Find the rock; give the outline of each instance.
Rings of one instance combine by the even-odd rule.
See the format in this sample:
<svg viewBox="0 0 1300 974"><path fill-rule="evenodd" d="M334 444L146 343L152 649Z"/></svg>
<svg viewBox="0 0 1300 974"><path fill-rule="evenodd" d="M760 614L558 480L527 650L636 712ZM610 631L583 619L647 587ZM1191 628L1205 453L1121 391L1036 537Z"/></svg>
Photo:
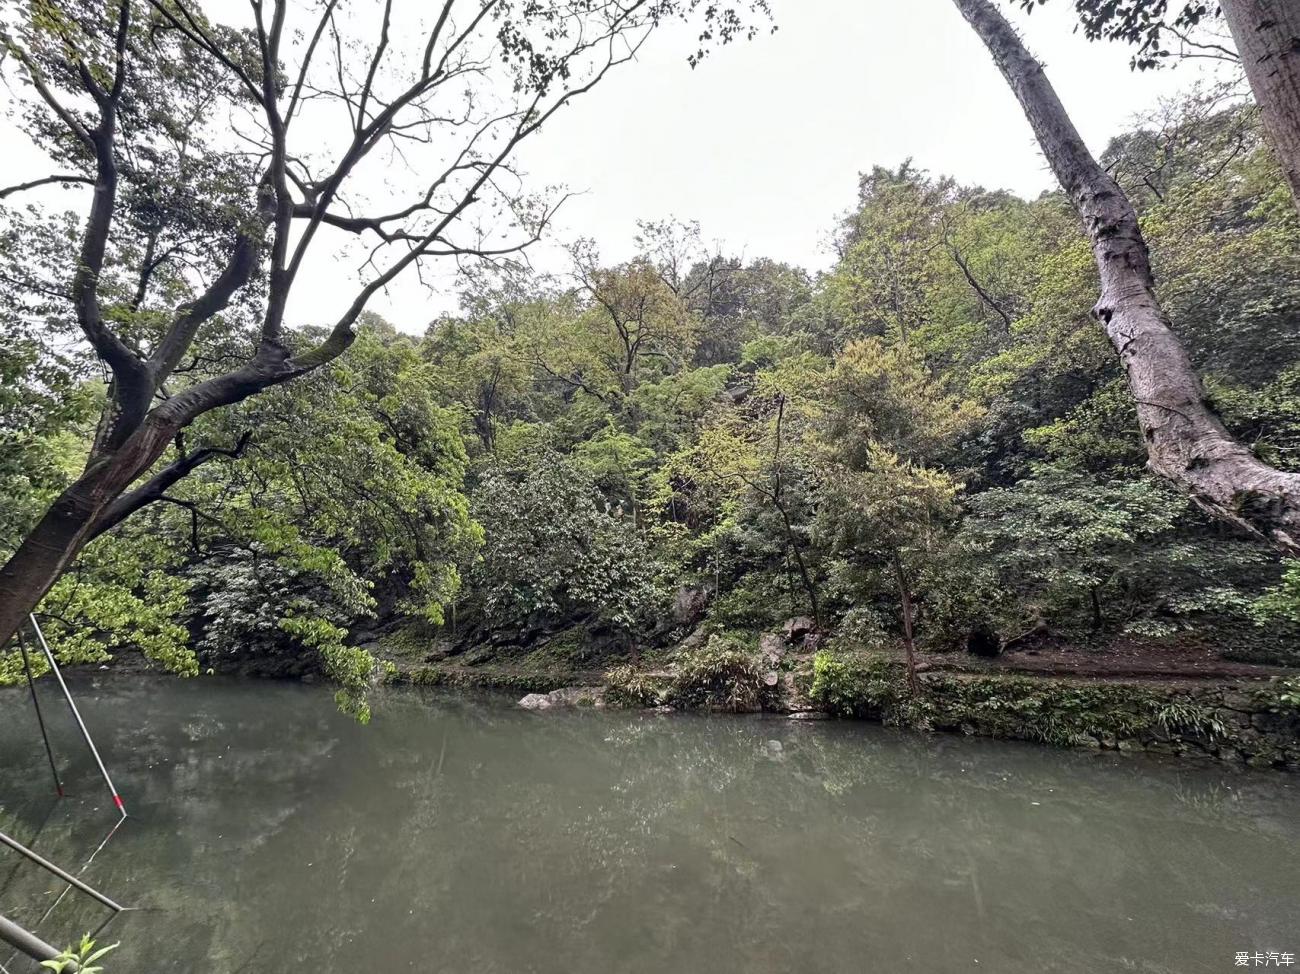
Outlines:
<svg viewBox="0 0 1300 974"><path fill-rule="evenodd" d="M700 622L704 615L709 603L709 590L703 587L689 586L682 586L676 591L672 612L674 622L679 626L693 626Z"/></svg>
<svg viewBox="0 0 1300 974"><path fill-rule="evenodd" d="M1224 691L1222 699L1224 708L1243 713L1251 713L1258 709L1258 705L1247 693L1239 691Z"/></svg>
<svg viewBox="0 0 1300 974"><path fill-rule="evenodd" d="M597 687L568 687L545 693L530 693L519 700L518 705L524 709L537 710L572 707L604 707L604 689Z"/></svg>
<svg viewBox="0 0 1300 974"><path fill-rule="evenodd" d="M789 644L793 644L802 640L816 629L815 622L808 616L799 616L787 620L782 630L785 641Z"/></svg>
<svg viewBox="0 0 1300 974"><path fill-rule="evenodd" d="M764 685L768 687L777 687L780 678L779 675L776 671L769 671L764 675L763 680Z"/></svg>
<svg viewBox="0 0 1300 974"><path fill-rule="evenodd" d="M1256 713L1250 717L1250 723L1253 728L1258 731L1265 732L1269 730L1273 722L1271 715L1264 713Z"/></svg>
<svg viewBox="0 0 1300 974"><path fill-rule="evenodd" d="M797 711L787 715L788 719L793 720L802 720L811 721L826 720L830 718L829 714L819 711Z"/></svg>
<svg viewBox="0 0 1300 974"><path fill-rule="evenodd" d="M761 633L759 640L759 652L773 665L779 662L786 652L785 640L781 634L773 632Z"/></svg>
<svg viewBox="0 0 1300 974"><path fill-rule="evenodd" d="M1077 739L1078 746L1091 749L1100 749L1102 745L1098 738L1091 735L1083 735Z"/></svg>
<svg viewBox="0 0 1300 974"><path fill-rule="evenodd" d="M689 651L703 646L707 640L707 636L703 628L697 628L678 643L677 648L678 651Z"/></svg>
<svg viewBox="0 0 1300 974"><path fill-rule="evenodd" d="M806 654L815 653L821 646L825 639L824 634L819 632L812 632L804 635L802 646L802 652Z"/></svg>

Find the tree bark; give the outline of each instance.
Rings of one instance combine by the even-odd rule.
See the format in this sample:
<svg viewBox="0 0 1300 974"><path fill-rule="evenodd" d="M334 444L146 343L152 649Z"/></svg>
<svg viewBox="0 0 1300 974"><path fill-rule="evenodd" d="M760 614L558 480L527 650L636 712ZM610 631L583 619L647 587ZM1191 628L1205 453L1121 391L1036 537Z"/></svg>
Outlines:
<svg viewBox="0 0 1300 974"><path fill-rule="evenodd" d="M914 696L919 693L913 624L913 605L909 586L900 556L896 550L892 558L901 605L903 631L909 689Z"/></svg>
<svg viewBox="0 0 1300 974"><path fill-rule="evenodd" d="M163 453L176 431L162 424L147 421L119 450L90 462L84 473L61 494L0 570L0 646L8 641L88 541L95 523L110 504Z"/></svg>
<svg viewBox="0 0 1300 974"><path fill-rule="evenodd" d="M1201 381L1158 301L1147 248L1135 210L1119 186L1091 155L1039 64L1027 50L1008 21L988 0L953 0L956 6L982 39L1020 103L1049 164L1075 208L1089 238L1100 276L1101 295L1092 312L1104 327L1126 373L1153 472L1182 487L1203 510L1269 540L1286 554L1300 554L1300 474L1283 472L1266 465L1229 434L1208 403Z"/></svg>
<svg viewBox="0 0 1300 974"><path fill-rule="evenodd" d="M0 570L0 646L4 646L89 541L136 510L156 487L159 494L181 476L172 477L179 465L166 468L129 495L125 491L161 457L177 434L199 415L218 407L233 404L311 370L284 356L281 348L264 345L248 366L201 383L178 394L153 409L135 431L114 451L92 456L81 476L63 491ZM189 473L185 460L178 468Z"/></svg>
<svg viewBox="0 0 1300 974"><path fill-rule="evenodd" d="M1221 9L1237 48L1267 133L1290 185L1296 209L1300 213L1300 4L1293 0L1220 0Z"/></svg>

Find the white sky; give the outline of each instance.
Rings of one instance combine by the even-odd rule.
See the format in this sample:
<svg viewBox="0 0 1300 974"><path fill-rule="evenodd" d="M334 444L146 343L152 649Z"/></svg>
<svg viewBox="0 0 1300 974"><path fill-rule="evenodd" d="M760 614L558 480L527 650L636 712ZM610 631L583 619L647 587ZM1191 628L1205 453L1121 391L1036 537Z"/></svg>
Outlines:
<svg viewBox="0 0 1300 974"><path fill-rule="evenodd" d="M533 187L561 183L582 194L567 202L551 234L556 243L536 248L533 262L544 269L564 269L557 242L592 236L610 262L631 256L636 220L674 217L699 221L707 240L721 242L726 252L775 258L817 270L829 266L828 232L855 198L858 173L876 164L893 167L910 156L922 169L1031 196L1054 186L1018 106L978 39L948 0L773 0L779 31L717 50L693 72L684 61L692 38L671 31L651 39L636 63L623 66L591 93L575 101L523 148L517 160ZM1013 13L1090 146L1097 152L1138 113L1196 80L1202 62L1185 62L1174 70L1131 73L1125 46L1088 42L1073 30L1072 3L1057 0L1028 17ZM331 321L356 293L354 267L321 253L298 281L288 314L291 323ZM371 307L405 330L420 332L431 318L456 306L453 273L432 275L433 292L410 278L372 300ZM10 173L26 154L6 151Z"/></svg>

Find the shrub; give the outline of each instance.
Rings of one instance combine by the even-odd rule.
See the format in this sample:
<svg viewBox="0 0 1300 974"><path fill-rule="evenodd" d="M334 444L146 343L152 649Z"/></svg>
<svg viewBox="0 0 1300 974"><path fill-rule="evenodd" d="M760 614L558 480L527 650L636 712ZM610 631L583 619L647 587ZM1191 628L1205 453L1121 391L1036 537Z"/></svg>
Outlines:
<svg viewBox="0 0 1300 974"><path fill-rule="evenodd" d="M878 716L888 718L910 699L904 666L897 661L878 655L821 650L815 655L810 696L813 702L828 713L849 717Z"/></svg>
<svg viewBox="0 0 1300 974"><path fill-rule="evenodd" d="M720 635L713 635L702 647L681 652L676 660L677 674L670 689L670 700L675 706L742 712L758 710L775 696L775 688L767 686L764 679L766 670L759 656L738 640Z"/></svg>
<svg viewBox="0 0 1300 974"><path fill-rule="evenodd" d="M861 648L875 650L887 646L892 639L886 631L886 623L881 613L872 606L857 606L847 611L835 630L840 640L847 641Z"/></svg>
<svg viewBox="0 0 1300 974"><path fill-rule="evenodd" d="M655 679L629 665L620 665L608 671L605 676L605 700L610 706L633 708L652 707L660 704L662 697L661 689Z"/></svg>

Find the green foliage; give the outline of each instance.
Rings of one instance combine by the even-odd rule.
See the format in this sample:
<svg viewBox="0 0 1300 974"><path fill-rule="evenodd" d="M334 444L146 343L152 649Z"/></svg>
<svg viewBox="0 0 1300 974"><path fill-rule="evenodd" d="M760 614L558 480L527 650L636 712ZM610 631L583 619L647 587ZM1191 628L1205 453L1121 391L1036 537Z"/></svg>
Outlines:
<svg viewBox="0 0 1300 974"><path fill-rule="evenodd" d="M192 581L178 571L183 563L176 550L145 530L142 520L140 532L102 537L87 547L73 569L58 580L37 611L45 620L42 628L59 659L65 663L96 663L106 661L123 649L134 648L178 675L194 676L200 668L185 625Z"/></svg>
<svg viewBox="0 0 1300 974"><path fill-rule="evenodd" d="M645 539L628 517L603 505L592 480L575 465L554 454L542 454L521 469L498 468L488 471L475 499L475 517L487 527L481 561L472 569L473 587L486 620L494 627L526 627L548 621L590 616L628 634L643 627L664 600L656 566Z"/></svg>
<svg viewBox="0 0 1300 974"><path fill-rule="evenodd" d="M1278 713L1300 715L1300 678L1293 677L1275 679L1266 692L1271 697L1270 704L1270 709Z"/></svg>
<svg viewBox="0 0 1300 974"><path fill-rule="evenodd" d="M117 947L118 943L96 948L96 942L90 939L89 935L84 935L79 945L65 949L55 959L42 961L40 966L59 974L66 971L76 971L80 974L102 974L104 967L95 963Z"/></svg>
<svg viewBox="0 0 1300 974"><path fill-rule="evenodd" d="M1062 467L1042 465L1012 488L997 488L972 496L958 542L969 547L964 559L973 565L991 566L1001 591L1014 593L1011 609L1026 618L1052 619L1064 628L1097 630L1116 622L1126 632L1159 636L1184 628L1209 614L1243 617L1250 607L1249 585L1270 562L1266 553L1245 541L1190 535L1185 524L1197 524L1184 498L1154 478L1129 479L1089 474Z"/></svg>
<svg viewBox="0 0 1300 974"><path fill-rule="evenodd" d="M1256 600L1252 608L1257 618L1264 624L1280 619L1293 623L1300 623L1300 562L1292 560L1287 566L1279 584L1267 591Z"/></svg>
<svg viewBox="0 0 1300 974"><path fill-rule="evenodd" d="M918 726L946 720L1063 740L1086 731L1083 715L1104 702L943 683L944 692L913 696L892 656L908 622L926 648L958 649L977 628L1013 637L1031 630L1078 642L1195 638L1242 658L1284 660L1300 626L1300 569L1205 517L1149 473L1126 380L1090 310L1098 293L1094 260L1061 193L1026 201L903 166L864 173L855 205L837 229L838 262L817 278L783 264L710 251L695 224L643 223L630 259L604 263L590 242L576 243L568 283L508 262L468 275L460 312L439 317L418 341L373 315L361 322L353 349L326 370L191 424L160 464L220 450L159 501L92 545L41 608L57 650L65 660L99 660L135 646L179 673L205 666L257 672L325 672L338 682L344 704L362 714L375 662L354 644L413 623L451 651L450 662L422 670L427 681L512 681L507 665L537 684L663 650L703 617L704 632L763 632L794 615L815 615L838 649L816 657L812 685L823 706L842 714L874 709ZM1271 463L1300 470L1300 228L1254 117L1209 91L1167 108L1112 142L1106 161L1139 205L1166 305L1226 424ZM0 279L20 281L0 318L0 545L10 542L83 464L103 390L57 309L55 263L76 223L5 212ZM612 700L745 709L764 701L763 664L729 636L683 654L673 688L614 665L608 679ZM194 374L247 346L241 308L206 329ZM163 324L155 310L128 311L130 280L121 277L120 327L146 347ZM1156 713L1132 700L1115 710L1115 722L1209 726L1192 712ZM238 159L222 163L219 201L249 189ZM671 592L704 593L687 618L673 618ZM0 657L0 676L21 676L14 656ZM165 273L158 286L185 293L186 280ZM582 631L584 642L565 653L560 634Z"/></svg>
<svg viewBox="0 0 1300 974"><path fill-rule="evenodd" d="M814 656L810 697L817 706L829 713L846 717L879 717L886 713L895 711L908 696L904 669L897 661L881 655L821 650Z"/></svg>
<svg viewBox="0 0 1300 974"><path fill-rule="evenodd" d="M667 698L677 707L743 712L756 711L775 694L775 687L769 686L766 680L766 668L758 654L736 638L715 634L702 645L680 652L674 661L675 673Z"/></svg>
<svg viewBox="0 0 1300 974"><path fill-rule="evenodd" d="M642 708L658 706L663 700L666 688L661 685L661 681L630 665L626 664L612 668L605 675L605 700L612 706L632 708Z"/></svg>

